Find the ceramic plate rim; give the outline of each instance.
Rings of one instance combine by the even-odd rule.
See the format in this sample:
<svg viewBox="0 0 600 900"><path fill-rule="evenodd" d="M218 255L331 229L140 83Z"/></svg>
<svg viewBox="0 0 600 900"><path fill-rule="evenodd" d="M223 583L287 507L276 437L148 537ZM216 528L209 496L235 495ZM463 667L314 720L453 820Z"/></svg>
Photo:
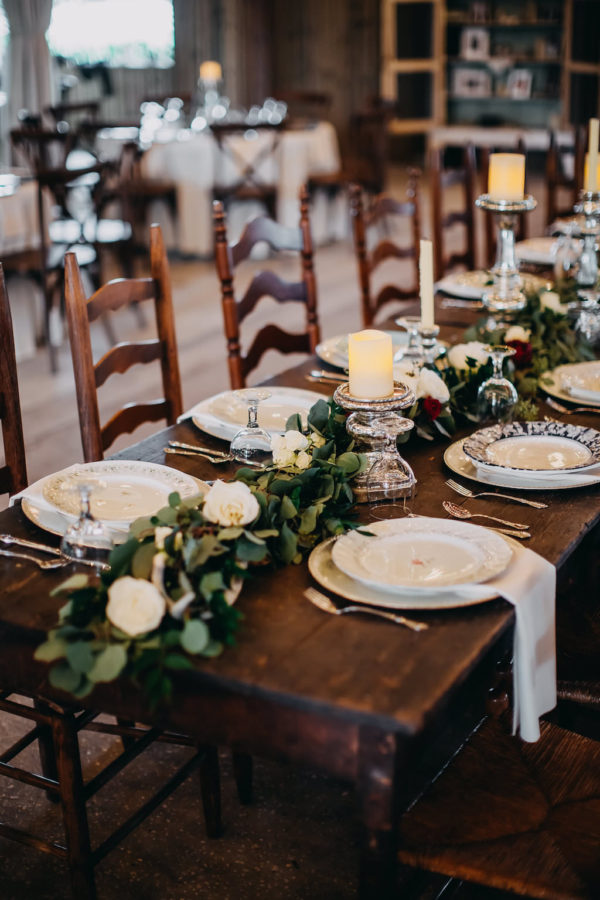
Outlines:
<svg viewBox="0 0 600 900"><path fill-rule="evenodd" d="M451 443L444 451L443 460L448 469L455 474L481 485L505 488L510 490L541 491L569 490L596 485L599 482L597 478L578 484L564 484L550 483L550 476L547 483L526 483L525 478L523 485L516 486L514 483L502 478L502 470L489 473L489 477L482 477L478 473L470 458L464 453L463 446L466 437ZM463 462L459 454L464 458L464 462L470 466L472 471L465 471L458 465ZM460 457L456 463L453 458L456 454Z"/></svg>
<svg viewBox="0 0 600 900"><path fill-rule="evenodd" d="M552 265L556 257L556 249L558 245L557 238L543 236L542 237L530 238L520 241L515 244L515 253L518 260L525 262L541 265ZM554 254L548 249L547 251L532 249L530 253L527 249L531 247L531 241L547 241L549 249L554 243L555 245Z"/></svg>
<svg viewBox="0 0 600 900"><path fill-rule="evenodd" d="M311 552L308 558L308 566L310 574L319 585L339 597L362 604L393 609L405 609L434 610L452 609L471 606L497 599L500 595L491 588L489 596L482 598L468 598L452 592L439 590L430 595L420 592L416 595L415 590L405 595L393 593L364 585L347 576L337 568L333 562L330 548L338 538L334 536L318 544ZM323 566L328 564L334 571L334 580L323 572Z"/></svg>
<svg viewBox="0 0 600 900"><path fill-rule="evenodd" d="M451 273L445 276L436 283L436 289L450 296L476 301L481 300L484 290L489 285L483 285L480 287L459 284L458 279L462 276L474 273L489 274L488 270L475 269L464 272ZM523 273L522 277L529 282L539 282L540 289L543 284L547 284L547 280L538 276L527 273Z"/></svg>
<svg viewBox="0 0 600 900"><path fill-rule="evenodd" d="M572 395L563 390L556 381L556 376L560 377L561 370L572 368L578 366L596 364L600 367L600 360L588 360L575 363L569 363L558 366L552 370L548 370L540 375L538 385L549 395L557 399L566 401L570 403L596 407L600 407L600 400L583 400ZM544 383L548 379L552 380L550 384Z"/></svg>
<svg viewBox="0 0 600 900"><path fill-rule="evenodd" d="M232 394L233 390L226 390L207 398L194 406L188 417L198 429L205 433L224 440L230 441L241 426L234 423L225 422L209 410L208 404L225 395ZM318 392L302 388L278 386L267 386L273 396L280 392L284 394L293 394L300 399L305 398L308 404L309 399L311 404L303 407L298 411L307 411L320 399L326 399L326 395ZM266 429L269 434L280 434L279 430L272 432Z"/></svg>
<svg viewBox="0 0 600 900"><path fill-rule="evenodd" d="M574 424L554 421L535 421L531 422L514 422L503 425L494 425L476 431L465 439L464 453L483 467L493 470L500 469L507 472L563 473L576 472L600 464L600 433L595 429ZM485 450L493 444L509 438L520 437L533 439L547 436L568 439L580 444L590 451L593 460L565 468L532 469L498 463L484 457ZM589 431L592 446L575 436L574 432L582 437ZM565 434L551 433L558 428L564 429ZM477 443L467 446L475 440Z"/></svg>
<svg viewBox="0 0 600 900"><path fill-rule="evenodd" d="M374 531L381 530L385 534L391 523L397 523L401 529L409 532L413 529L418 532L420 526L425 532L439 530L454 533L452 537L459 538L469 534L477 539L474 543L493 545L497 553L509 545L495 532L486 530L472 523L437 517L417 517L382 521L368 524L367 528ZM334 563L339 570L352 579L373 588L396 594L414 593L426 595L455 591L468 585L481 584L504 571L512 559L512 549L508 547L509 552L506 560L502 561L500 553L494 566L494 554L490 552L490 570L481 578L473 579L450 585L430 586L382 584L369 575L358 572L351 572L343 568L334 558ZM353 533L348 532L339 538L341 539ZM467 537L463 537L467 544L471 543Z"/></svg>
<svg viewBox="0 0 600 900"><path fill-rule="evenodd" d="M348 362L347 359L341 361L341 354L336 350L337 344L349 333L347 332L321 340L315 349L315 353L321 361L335 368L343 370L347 369ZM396 344L403 346L407 344L407 332L399 330L382 330L391 336L394 343L394 337L397 338Z"/></svg>

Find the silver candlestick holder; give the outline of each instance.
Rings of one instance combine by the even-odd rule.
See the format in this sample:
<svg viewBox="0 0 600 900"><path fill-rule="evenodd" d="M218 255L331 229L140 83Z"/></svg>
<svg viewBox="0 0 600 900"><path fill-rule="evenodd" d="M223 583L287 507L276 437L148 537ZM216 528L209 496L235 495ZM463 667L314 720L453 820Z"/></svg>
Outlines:
<svg viewBox="0 0 600 900"><path fill-rule="evenodd" d="M384 499L411 498L414 493L416 478L411 468L397 451L397 437L410 431L414 426L413 421L398 414L399 410L410 408L415 403L415 394L406 384L396 382L391 396L375 400L358 398L350 394L348 382L338 386L332 398L340 407L351 412L346 423L347 430L357 443L357 451L367 456L367 469L353 479L352 488L357 502L371 502Z"/></svg>
<svg viewBox="0 0 600 900"><path fill-rule="evenodd" d="M584 222L580 232L583 239L583 248L579 258L579 263L576 278L577 284L582 287L595 289L598 281L598 237L600 233L600 191L584 191L580 192L580 200L574 207L574 211L579 214L583 214Z"/></svg>
<svg viewBox="0 0 600 900"><path fill-rule="evenodd" d="M537 202L531 195L527 195L521 200L508 201L492 199L487 193L476 198L475 205L495 215L498 227L498 237L495 263L491 270L493 281L491 288L483 292L482 303L492 313L508 313L521 311L526 306L526 297L522 290L522 283L516 260L515 249L515 232L516 216L521 213L531 211L537 206Z"/></svg>

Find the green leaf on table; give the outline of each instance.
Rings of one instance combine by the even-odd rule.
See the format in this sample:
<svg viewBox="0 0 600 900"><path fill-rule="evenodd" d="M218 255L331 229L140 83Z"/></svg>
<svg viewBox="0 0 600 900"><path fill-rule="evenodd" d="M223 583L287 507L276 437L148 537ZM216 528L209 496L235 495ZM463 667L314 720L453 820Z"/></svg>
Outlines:
<svg viewBox="0 0 600 900"><path fill-rule="evenodd" d="M242 561L253 562L259 562L263 560L267 554L267 547L264 542L258 543L251 541L244 535L237 541L235 552L237 558Z"/></svg>
<svg viewBox="0 0 600 900"><path fill-rule="evenodd" d="M103 682L110 682L117 678L127 663L127 653L125 648L120 644L109 644L101 653L96 656L93 667L88 673L89 680L94 683Z"/></svg>
<svg viewBox="0 0 600 900"><path fill-rule="evenodd" d="M129 573L131 561L139 546L138 540L134 538L130 538L121 544L114 547L109 556L109 563L111 567L111 575L116 578Z"/></svg>
<svg viewBox="0 0 600 900"><path fill-rule="evenodd" d="M285 564L289 564L295 557L297 550L297 537L286 522L284 522L281 529L278 542L278 554L281 560Z"/></svg>
<svg viewBox="0 0 600 900"><path fill-rule="evenodd" d="M49 676L49 683L55 688L72 694L80 685L81 677L80 673L73 670L67 662L61 662L53 667L50 671Z"/></svg>
<svg viewBox="0 0 600 900"><path fill-rule="evenodd" d="M286 422L285 428L286 432L292 430L302 432L302 425L301 416L297 413L290 415Z"/></svg>
<svg viewBox="0 0 600 900"><path fill-rule="evenodd" d="M38 647L34 654L34 658L39 661L46 662L52 662L58 659L65 657L68 645L66 641L55 636L52 636Z"/></svg>
<svg viewBox="0 0 600 900"><path fill-rule="evenodd" d="M321 434L325 432L329 418L330 408L328 404L324 399L320 399L312 406L308 414L308 422L309 426Z"/></svg>
<svg viewBox="0 0 600 900"><path fill-rule="evenodd" d="M168 497L168 502L169 506L175 509L181 502L181 495L177 492L171 492Z"/></svg>
<svg viewBox="0 0 600 900"><path fill-rule="evenodd" d="M234 540L241 536L244 532L244 528L237 526L232 526L223 528L218 532L217 537L218 541L227 540Z"/></svg>
<svg viewBox="0 0 600 900"><path fill-rule="evenodd" d="M94 656L91 649L89 641L75 641L67 645L66 657L72 669L77 672L84 674L90 671L94 664Z"/></svg>
<svg viewBox="0 0 600 900"><path fill-rule="evenodd" d="M300 522L298 530L300 534L309 534L315 530L317 522L317 517L322 510L322 506L312 505L304 510L301 515Z"/></svg>
<svg viewBox="0 0 600 900"><path fill-rule="evenodd" d="M177 521L177 511L171 506L164 506L154 516L153 518L157 519L160 525L174 525Z"/></svg>
<svg viewBox="0 0 600 900"><path fill-rule="evenodd" d="M187 621L185 626L180 636L180 641L181 645L185 651L191 654L198 654L203 652L209 643L210 639L210 633L208 628L204 622L198 619L192 619Z"/></svg>
<svg viewBox="0 0 600 900"><path fill-rule="evenodd" d="M147 542L139 545L131 560L131 575L135 578L149 580L151 575L153 559L157 551L153 542Z"/></svg>
<svg viewBox="0 0 600 900"><path fill-rule="evenodd" d="M209 658L213 658L221 654L223 650L223 646L222 642L211 639L207 644L202 651L202 656Z"/></svg>
<svg viewBox="0 0 600 900"><path fill-rule="evenodd" d="M209 600L214 593L225 589L225 584L223 579L223 575L221 571L212 571L203 575L199 583L199 589L206 600Z"/></svg>
<svg viewBox="0 0 600 900"><path fill-rule="evenodd" d="M193 668L192 662L186 657L179 653L173 652L166 655L164 659L164 667L173 670L188 670Z"/></svg>
<svg viewBox="0 0 600 900"><path fill-rule="evenodd" d="M49 596L55 596L62 593L82 588L88 585L89 576L85 574L79 573L71 576L51 591Z"/></svg>
<svg viewBox="0 0 600 900"><path fill-rule="evenodd" d="M297 514L298 510L293 502L287 494L286 494L281 497L280 515L283 520L288 520L294 518Z"/></svg>
<svg viewBox="0 0 600 900"><path fill-rule="evenodd" d="M153 534L155 526L152 521L152 517L145 516L138 518L132 522L129 528L129 534L131 537L140 538L148 534Z"/></svg>

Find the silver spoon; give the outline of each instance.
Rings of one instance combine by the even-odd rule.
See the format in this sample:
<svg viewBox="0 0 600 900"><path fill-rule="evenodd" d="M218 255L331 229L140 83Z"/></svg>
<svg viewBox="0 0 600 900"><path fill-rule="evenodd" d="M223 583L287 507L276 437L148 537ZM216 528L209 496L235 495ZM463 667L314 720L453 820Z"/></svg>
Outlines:
<svg viewBox="0 0 600 900"><path fill-rule="evenodd" d="M544 401L552 408L566 415L570 415L575 413L579 413L588 414L586 413L600 414L600 407L579 406L570 408L566 407L552 398L548 397Z"/></svg>
<svg viewBox="0 0 600 900"><path fill-rule="evenodd" d="M304 596L321 610L338 616L350 613L357 613L376 616L406 627L414 631L422 631L428 629L429 625L425 623L405 618L404 616L386 612L375 608L352 605L338 607L324 594L310 587L304 591Z"/></svg>
<svg viewBox="0 0 600 900"><path fill-rule="evenodd" d="M474 517L479 517L488 519L509 527L524 530L530 526L520 523L513 522L489 515L472 513L464 507L455 504L445 499L442 504L444 509L452 516L458 519L470 519Z"/></svg>
<svg viewBox="0 0 600 900"><path fill-rule="evenodd" d="M31 555L10 550L0 549L0 556L11 558L23 559L28 560L36 564L41 570L49 570L62 568L71 564L71 561L64 556L59 559L43 560Z"/></svg>

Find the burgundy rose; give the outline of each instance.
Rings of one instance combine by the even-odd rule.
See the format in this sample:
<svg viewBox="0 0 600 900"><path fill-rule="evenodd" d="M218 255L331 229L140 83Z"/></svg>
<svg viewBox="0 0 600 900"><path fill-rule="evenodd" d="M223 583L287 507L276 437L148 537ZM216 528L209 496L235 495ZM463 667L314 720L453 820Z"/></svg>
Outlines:
<svg viewBox="0 0 600 900"><path fill-rule="evenodd" d="M532 346L530 342L523 341L515 339L513 340L507 341L507 346L514 348L516 352L512 358L517 369L527 368L531 364L532 358Z"/></svg>
<svg viewBox="0 0 600 900"><path fill-rule="evenodd" d="M430 396L424 397L423 406L426 413L432 421L436 419L440 414L442 409L442 405L440 401Z"/></svg>

